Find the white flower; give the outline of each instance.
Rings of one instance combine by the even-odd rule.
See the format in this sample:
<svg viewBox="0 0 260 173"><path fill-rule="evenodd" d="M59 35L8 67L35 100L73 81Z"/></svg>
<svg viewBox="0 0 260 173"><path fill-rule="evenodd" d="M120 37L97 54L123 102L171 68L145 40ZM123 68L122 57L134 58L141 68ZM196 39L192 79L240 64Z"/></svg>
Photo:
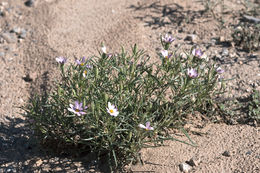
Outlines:
<svg viewBox="0 0 260 173"><path fill-rule="evenodd" d="M63 57L57 57L56 60L58 63L62 64L66 63L67 59Z"/></svg>
<svg viewBox="0 0 260 173"><path fill-rule="evenodd" d="M102 52L106 54L107 53L106 48L104 45L101 49L102 51Z"/></svg>
<svg viewBox="0 0 260 173"><path fill-rule="evenodd" d="M116 105L111 105L110 101L109 103L108 101L108 105L107 112L112 116L116 116L114 117L118 116L119 113L115 106Z"/></svg>
<svg viewBox="0 0 260 173"><path fill-rule="evenodd" d="M162 50L161 52L162 56L166 59L170 58L172 55L167 52L169 51L165 50Z"/></svg>

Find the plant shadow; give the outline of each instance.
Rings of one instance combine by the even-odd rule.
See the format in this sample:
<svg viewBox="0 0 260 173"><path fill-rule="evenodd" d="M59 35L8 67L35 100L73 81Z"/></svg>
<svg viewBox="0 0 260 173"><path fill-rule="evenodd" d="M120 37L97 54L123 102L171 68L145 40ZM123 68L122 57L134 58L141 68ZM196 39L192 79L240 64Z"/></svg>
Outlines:
<svg viewBox="0 0 260 173"><path fill-rule="evenodd" d="M72 155L64 154L59 154L55 153L49 149L40 144L40 143L34 135L33 130L29 128L28 124L29 120L25 118L9 117L5 117L6 121L4 122L0 122L0 172L44 172L109 172L109 165L105 162L97 158L95 154L91 153L85 153L82 155L76 157ZM30 98L34 98L35 93L43 95L47 94L50 86L49 73L46 71L37 79L31 83L30 94Z"/></svg>
<svg viewBox="0 0 260 173"><path fill-rule="evenodd" d="M184 7L176 3L170 3L162 5L158 0L157 2L153 2L149 4L147 3L142 3L144 4L139 3L138 5L132 5L127 8L131 9L136 12L143 11L149 9L149 13L139 15L135 18L140 20L145 23L147 27L152 27L152 29L157 29L161 27L164 27L168 25L173 25L180 26L184 23L193 23L194 18L199 18L203 17L204 11L202 11L184 10Z"/></svg>
<svg viewBox="0 0 260 173"><path fill-rule="evenodd" d="M59 155L57 154L51 153L38 144L34 136L32 131L24 125L26 120L19 118L6 118L8 122L6 123L1 122L0 135L0 172L38 172L36 171L45 172L96 172L109 172L108 165L97 160L97 159L94 155L90 153L80 157L74 158L70 156Z"/></svg>

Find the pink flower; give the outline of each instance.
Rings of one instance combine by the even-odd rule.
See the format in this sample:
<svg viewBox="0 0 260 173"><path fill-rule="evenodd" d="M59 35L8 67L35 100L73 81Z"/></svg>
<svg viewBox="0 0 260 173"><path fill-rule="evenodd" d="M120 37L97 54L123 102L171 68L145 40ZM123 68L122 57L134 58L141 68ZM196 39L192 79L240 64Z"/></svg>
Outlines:
<svg viewBox="0 0 260 173"><path fill-rule="evenodd" d="M66 58L62 57L58 57L57 56L56 61L61 64L65 64L67 60Z"/></svg>
<svg viewBox="0 0 260 173"><path fill-rule="evenodd" d="M220 74L224 73L224 70L220 67L219 66L216 70L216 72Z"/></svg>
<svg viewBox="0 0 260 173"><path fill-rule="evenodd" d="M148 131L149 130L154 130L154 128L150 126L150 122L146 122L146 126L145 126L142 124L137 125L139 126L139 127L144 129Z"/></svg>
<svg viewBox="0 0 260 173"><path fill-rule="evenodd" d="M165 34L165 36L162 36L162 41L167 44L173 43L172 42L176 39L171 36L172 35Z"/></svg>
<svg viewBox="0 0 260 173"><path fill-rule="evenodd" d="M198 75L197 71L195 69L191 68L192 69L188 69L187 72L188 76L192 78L196 78Z"/></svg>
<svg viewBox="0 0 260 173"><path fill-rule="evenodd" d="M70 108L68 108L69 111L74 113L78 115L79 116L84 115L82 114L86 114L86 113L82 111L85 109L87 109L87 105L83 110L83 103L82 102L80 103L77 101L75 101L75 105L70 104Z"/></svg>
<svg viewBox="0 0 260 173"><path fill-rule="evenodd" d="M200 57L204 54L203 53L200 49L193 49L192 53L193 55L194 56L198 58L202 58Z"/></svg>
<svg viewBox="0 0 260 173"><path fill-rule="evenodd" d="M78 60L76 60L76 63L81 66L84 66L86 61L86 58L84 56L82 59Z"/></svg>

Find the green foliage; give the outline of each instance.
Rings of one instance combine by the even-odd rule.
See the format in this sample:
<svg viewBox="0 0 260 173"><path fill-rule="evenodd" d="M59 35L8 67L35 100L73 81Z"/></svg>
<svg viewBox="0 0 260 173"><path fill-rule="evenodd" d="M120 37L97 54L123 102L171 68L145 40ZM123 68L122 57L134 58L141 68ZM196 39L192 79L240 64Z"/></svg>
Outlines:
<svg viewBox="0 0 260 173"><path fill-rule="evenodd" d="M168 128L179 128L183 125L182 120L186 115L196 110L210 110L209 105L215 101L211 99L224 91L224 82L220 80L219 75L214 64L210 65L206 60L192 55L190 51L185 58L178 55L174 52L169 51L169 58L160 57L156 63L151 63L150 57L146 55L144 51L138 50L136 44L132 50L131 54L126 53L124 49L118 54L112 54L100 53L99 57L93 56L80 65L76 64L67 65L60 62L61 74L61 80L56 85L51 93L45 96L35 96L25 109L31 126L39 140L45 143L52 141L51 147L63 148L66 146L79 148L77 152L96 152L99 157L106 156L110 162L111 168L119 168L123 165L130 163L138 158L140 149L152 145L157 146L163 143L164 140L178 140L171 137L168 133ZM82 110L86 114L79 116L76 113L80 111L76 109L74 113L68 110L75 101L78 101L89 108ZM119 113L118 116L111 116L107 109L109 101L117 107ZM187 74L187 70L193 68L198 72L198 77L192 78ZM144 124L149 121L154 130L141 128L139 124ZM163 47L168 49L169 45Z"/></svg>
<svg viewBox="0 0 260 173"><path fill-rule="evenodd" d="M260 92L255 90L254 91L251 96L251 100L248 105L248 111L249 117L250 117L255 120L260 121Z"/></svg>

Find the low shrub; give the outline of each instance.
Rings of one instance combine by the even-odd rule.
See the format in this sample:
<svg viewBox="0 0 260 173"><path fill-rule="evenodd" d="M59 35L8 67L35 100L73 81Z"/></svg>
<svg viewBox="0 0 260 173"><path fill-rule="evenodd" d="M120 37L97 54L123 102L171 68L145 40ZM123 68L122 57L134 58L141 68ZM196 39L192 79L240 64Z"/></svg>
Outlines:
<svg viewBox="0 0 260 173"><path fill-rule="evenodd" d="M61 75L61 79L53 88L52 92L46 95L42 95L33 97L25 109L30 125L38 139L43 143L47 143L51 141L50 147L54 147L64 149L65 146L74 147L78 148L78 153L95 152L100 157L108 158L111 169L119 168L138 159L140 149L144 147L154 146L158 146L165 140L173 139L168 132L168 128L178 128L183 125L182 120L186 115L194 111L209 110L209 106L214 102L213 98L224 91L224 82L220 77L223 70L219 67L217 68L214 63L209 63L204 53L199 49L193 49L189 52L179 54L169 50L171 44L174 40L171 36L165 35L161 40L163 48L156 63L151 63L150 58L143 50L138 50L136 44L129 55L123 48L119 54L113 54L107 53L106 48L102 46L102 51L96 56L78 59L75 63L67 65L65 58L61 57L56 59L60 67Z"/></svg>
<svg viewBox="0 0 260 173"><path fill-rule="evenodd" d="M260 46L260 24L253 24L242 22L241 22L237 28L233 30L232 37L235 44L235 45L240 47L246 51L248 51L249 52L258 50Z"/></svg>

